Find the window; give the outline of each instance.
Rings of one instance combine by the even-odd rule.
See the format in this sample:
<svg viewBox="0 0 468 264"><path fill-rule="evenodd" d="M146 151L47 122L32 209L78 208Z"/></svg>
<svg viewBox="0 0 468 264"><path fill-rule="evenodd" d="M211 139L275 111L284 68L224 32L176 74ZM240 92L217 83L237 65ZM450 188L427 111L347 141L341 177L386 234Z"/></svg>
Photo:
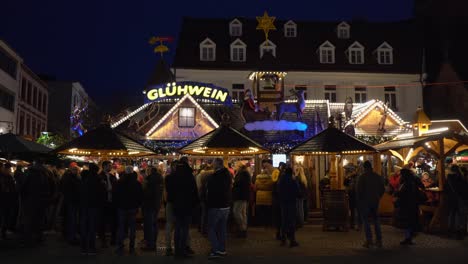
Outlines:
<svg viewBox="0 0 468 264"><path fill-rule="evenodd" d="M349 39L350 37L350 25L348 23L344 22L343 22L339 24L337 28L337 35L339 39Z"/></svg>
<svg viewBox="0 0 468 264"><path fill-rule="evenodd" d="M37 108L37 91L38 93L37 88L35 85L33 88L33 107L36 108Z"/></svg>
<svg viewBox="0 0 468 264"><path fill-rule="evenodd" d="M367 100L367 88L365 87L355 87L355 103L365 103Z"/></svg>
<svg viewBox="0 0 468 264"><path fill-rule="evenodd" d="M284 26L284 31L285 37L296 37L297 35L297 26L294 22L290 20Z"/></svg>
<svg viewBox="0 0 468 264"><path fill-rule="evenodd" d="M27 135L31 135L31 130L30 117L28 114L26 117L26 130L25 134Z"/></svg>
<svg viewBox="0 0 468 264"><path fill-rule="evenodd" d="M334 46L328 41L324 42L319 48L320 63L327 64L331 64L335 63L335 46Z"/></svg>
<svg viewBox="0 0 468 264"><path fill-rule="evenodd" d="M0 85L0 107L1 107L8 110L12 112L14 112L15 100L15 96L11 93L8 90L8 89Z"/></svg>
<svg viewBox="0 0 468 264"><path fill-rule="evenodd" d="M24 135L25 133L24 128L25 116L23 111L20 112L19 123L19 132L18 130L19 135Z"/></svg>
<svg viewBox="0 0 468 264"><path fill-rule="evenodd" d="M387 43L385 42L377 48L377 60L379 64L393 64L393 48Z"/></svg>
<svg viewBox="0 0 468 264"><path fill-rule="evenodd" d="M304 91L304 98L306 101L307 97L307 86L305 85L296 85L295 88L296 91Z"/></svg>
<svg viewBox="0 0 468 264"><path fill-rule="evenodd" d="M43 96L42 107L42 111L45 115L47 112L47 95L45 94Z"/></svg>
<svg viewBox="0 0 468 264"><path fill-rule="evenodd" d="M385 103L389 102L389 106L392 110L397 111L398 111L397 107L396 96L396 88L394 87L384 87L384 91Z"/></svg>
<svg viewBox="0 0 468 264"><path fill-rule="evenodd" d="M336 87L336 85L325 85L325 100L329 100L331 102L337 102Z"/></svg>
<svg viewBox="0 0 468 264"><path fill-rule="evenodd" d="M20 98L24 100L26 96L26 90L27 82L25 78L22 78L21 89L21 91Z"/></svg>
<svg viewBox="0 0 468 264"><path fill-rule="evenodd" d="M200 60L203 61L215 61L216 57L215 52L216 54L216 44L208 38L207 37L200 45Z"/></svg>
<svg viewBox="0 0 468 264"><path fill-rule="evenodd" d="M241 36L242 34L242 24L238 19L234 19L230 24L230 35L233 36Z"/></svg>
<svg viewBox="0 0 468 264"><path fill-rule="evenodd" d="M42 93L39 89L38 97L38 101L37 110L41 112L42 112L42 102L43 98Z"/></svg>
<svg viewBox="0 0 468 264"><path fill-rule="evenodd" d="M275 58L276 56L276 45L272 42L269 40L268 40L264 42L260 45L260 57L261 59L266 52L271 52L271 53Z"/></svg>
<svg viewBox="0 0 468 264"><path fill-rule="evenodd" d="M244 90L244 84L232 84L232 89L235 90Z"/></svg>
<svg viewBox="0 0 468 264"><path fill-rule="evenodd" d="M28 81L27 84L27 103L31 105L32 99L32 86L31 82Z"/></svg>
<svg viewBox="0 0 468 264"><path fill-rule="evenodd" d="M233 100L237 100L237 102L242 102L244 99L245 92L243 91L232 91L232 98Z"/></svg>
<svg viewBox="0 0 468 264"><path fill-rule="evenodd" d="M33 116L32 121L32 134L31 134L33 138L36 138L36 132L37 134L36 125L36 120Z"/></svg>
<svg viewBox="0 0 468 264"><path fill-rule="evenodd" d="M194 127L195 125L195 108L180 108L179 111L179 127Z"/></svg>
<svg viewBox="0 0 468 264"><path fill-rule="evenodd" d="M348 51L349 63L352 64L363 64L364 62L364 48L360 43L356 42L349 47Z"/></svg>
<svg viewBox="0 0 468 264"><path fill-rule="evenodd" d="M16 60L9 55L1 46L0 49L0 69L7 73L9 75L14 79L16 79L17 69L17 64Z"/></svg>
<svg viewBox="0 0 468 264"><path fill-rule="evenodd" d="M230 46L231 52L231 61L243 62L246 61L246 44L239 39L235 40Z"/></svg>
<svg viewBox="0 0 468 264"><path fill-rule="evenodd" d="M37 124L36 134L34 135L36 138L39 137L40 133L42 132L41 129L41 125L42 127L40 120L39 121L38 119Z"/></svg>

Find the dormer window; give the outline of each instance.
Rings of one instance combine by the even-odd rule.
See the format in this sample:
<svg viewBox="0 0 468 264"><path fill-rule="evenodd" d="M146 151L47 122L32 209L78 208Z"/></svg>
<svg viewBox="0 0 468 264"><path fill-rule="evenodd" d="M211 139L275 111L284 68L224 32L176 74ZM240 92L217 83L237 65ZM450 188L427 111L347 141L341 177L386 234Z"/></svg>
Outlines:
<svg viewBox="0 0 468 264"><path fill-rule="evenodd" d="M216 59L216 45L211 39L207 38L205 40L200 43L200 60L203 61L215 61Z"/></svg>
<svg viewBox="0 0 468 264"><path fill-rule="evenodd" d="M266 52L271 52L271 53L275 58L276 56L276 45L272 42L269 40L267 40L261 44L260 47L260 57L261 59Z"/></svg>
<svg viewBox="0 0 468 264"><path fill-rule="evenodd" d="M393 49L387 42L383 42L377 49L377 60L379 64L393 64Z"/></svg>
<svg viewBox="0 0 468 264"><path fill-rule="evenodd" d="M230 54L231 61L239 62L243 62L246 61L246 44L239 39L236 39L230 46Z"/></svg>
<svg viewBox="0 0 468 264"><path fill-rule="evenodd" d="M230 32L230 36L242 36L242 24L238 19L234 19L234 20L230 22L230 29L229 27Z"/></svg>
<svg viewBox="0 0 468 264"><path fill-rule="evenodd" d="M320 46L318 51L319 55L320 63L325 64L331 64L335 63L335 46L333 45L328 41L326 41Z"/></svg>
<svg viewBox="0 0 468 264"><path fill-rule="evenodd" d="M348 59L350 64L363 64L364 62L364 46L363 46L358 42L356 41L348 48L347 53Z"/></svg>
<svg viewBox="0 0 468 264"><path fill-rule="evenodd" d="M350 25L344 21L337 26L337 35L339 39L349 39L350 37Z"/></svg>
<svg viewBox="0 0 468 264"><path fill-rule="evenodd" d="M295 23L291 20L286 23L285 23L284 27L284 31L285 37L296 37L297 35L297 27L296 23Z"/></svg>

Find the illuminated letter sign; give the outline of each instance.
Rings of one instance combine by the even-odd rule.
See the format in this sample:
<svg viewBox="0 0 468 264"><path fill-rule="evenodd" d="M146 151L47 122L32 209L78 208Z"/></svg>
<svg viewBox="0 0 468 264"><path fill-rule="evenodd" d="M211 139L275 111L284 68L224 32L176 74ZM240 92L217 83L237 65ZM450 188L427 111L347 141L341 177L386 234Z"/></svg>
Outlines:
<svg viewBox="0 0 468 264"><path fill-rule="evenodd" d="M181 82L175 83L169 83L164 86L156 86L151 88L146 94L146 102L160 101L160 100L172 98L180 98L189 93L193 98L204 99L219 103L226 104L224 105L232 106L232 100L227 89L209 84L194 82Z"/></svg>

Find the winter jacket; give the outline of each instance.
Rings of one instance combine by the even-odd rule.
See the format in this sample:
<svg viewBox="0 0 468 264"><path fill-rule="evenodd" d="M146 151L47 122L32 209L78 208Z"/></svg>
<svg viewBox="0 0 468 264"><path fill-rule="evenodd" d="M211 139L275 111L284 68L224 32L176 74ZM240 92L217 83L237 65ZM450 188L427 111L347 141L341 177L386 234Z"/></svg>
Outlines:
<svg viewBox="0 0 468 264"><path fill-rule="evenodd" d="M106 196L106 192L105 187L99 177L98 174L94 174L88 170L82 171L82 177L80 187L80 208L101 208L104 204Z"/></svg>
<svg viewBox="0 0 468 264"><path fill-rule="evenodd" d="M418 188L422 187L422 184L418 183L419 179L415 178L417 177L413 175L406 180L401 182L399 188L395 193L396 201L395 206L400 209L397 212L397 216L398 222L400 227L405 228L411 228L415 229L418 228L419 213L418 192Z"/></svg>
<svg viewBox="0 0 468 264"><path fill-rule="evenodd" d="M186 164L178 164L175 171L166 177L166 181L167 201L173 205L175 215L182 215L187 216L192 215L193 209L197 206L199 202L199 198L196 184L195 179L193 175L193 170Z"/></svg>
<svg viewBox="0 0 468 264"><path fill-rule="evenodd" d="M212 175L208 177L207 182L206 202L207 208L227 208L231 206L232 200L232 177L230 173L227 168L223 168L215 171Z"/></svg>
<svg viewBox="0 0 468 264"><path fill-rule="evenodd" d="M459 204L460 200L468 200L468 184L463 178L461 175L451 173L447 175L447 182L444 187L444 190L447 196L448 203L449 209L456 210L458 210L460 205Z"/></svg>
<svg viewBox="0 0 468 264"><path fill-rule="evenodd" d="M135 209L139 208L142 204L143 200L143 192L141 184L137 181L137 174L133 172L129 174L125 174L121 177L117 183L115 193L115 197L114 197L117 208L126 210Z"/></svg>
<svg viewBox="0 0 468 264"><path fill-rule="evenodd" d="M151 174L146 177L143 182L143 191L144 195L143 206L147 208L160 208L162 200L163 193L164 181L162 175L158 173L154 173L156 174Z"/></svg>
<svg viewBox="0 0 468 264"><path fill-rule="evenodd" d="M261 174L256 177L255 183L256 191L257 189L256 196L256 205L264 205L271 206L272 204L272 194L274 183L271 178L271 177L266 174Z"/></svg>
<svg viewBox="0 0 468 264"><path fill-rule="evenodd" d="M63 175L61 182L61 189L64 199L64 204L68 205L77 206L78 206L80 202L79 198L80 186L80 180L78 175L75 175L68 171Z"/></svg>
<svg viewBox="0 0 468 264"><path fill-rule="evenodd" d="M197 188L200 200L200 201L205 202L206 200L206 185L208 177L212 175L214 172L214 170L203 170L196 176L196 180Z"/></svg>
<svg viewBox="0 0 468 264"><path fill-rule="evenodd" d="M109 179L111 187L111 190L108 190L108 187L107 176L104 171L99 174L99 177L101 181L104 186L106 193L106 197L105 202L108 203L115 205L113 197L114 195L117 184L117 180L118 181L116 176L112 174L109 175Z"/></svg>
<svg viewBox="0 0 468 264"><path fill-rule="evenodd" d="M286 172L281 178L278 183L279 198L279 202L282 204L295 204L300 195L299 190L299 185L297 181L292 178L292 174L289 174L289 176Z"/></svg>
<svg viewBox="0 0 468 264"><path fill-rule="evenodd" d="M371 170L367 170L358 178L356 188L356 192L357 200L360 205L378 205L383 194L385 190L384 183L384 179L379 175Z"/></svg>
<svg viewBox="0 0 468 264"><path fill-rule="evenodd" d="M34 208L39 207L46 207L50 201L51 193L49 189L50 187L47 176L47 169L41 165L36 165L30 168L29 168L24 180L21 193L22 204L26 207Z"/></svg>
<svg viewBox="0 0 468 264"><path fill-rule="evenodd" d="M246 171L241 171L235 176L234 181L232 193L233 199L235 201L248 201L250 196L250 174Z"/></svg>

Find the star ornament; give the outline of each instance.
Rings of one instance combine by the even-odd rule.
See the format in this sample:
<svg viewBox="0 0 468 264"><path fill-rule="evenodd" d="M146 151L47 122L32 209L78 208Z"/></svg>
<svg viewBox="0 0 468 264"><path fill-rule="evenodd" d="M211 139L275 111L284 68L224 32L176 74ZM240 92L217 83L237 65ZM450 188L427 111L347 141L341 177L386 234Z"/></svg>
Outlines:
<svg viewBox="0 0 468 264"><path fill-rule="evenodd" d="M262 17L256 17L258 24L256 29L259 30L263 30L265 34L265 38L268 39L268 34L270 30L276 30L276 28L273 23L276 18L277 17L271 17L267 15L269 14L265 11Z"/></svg>

